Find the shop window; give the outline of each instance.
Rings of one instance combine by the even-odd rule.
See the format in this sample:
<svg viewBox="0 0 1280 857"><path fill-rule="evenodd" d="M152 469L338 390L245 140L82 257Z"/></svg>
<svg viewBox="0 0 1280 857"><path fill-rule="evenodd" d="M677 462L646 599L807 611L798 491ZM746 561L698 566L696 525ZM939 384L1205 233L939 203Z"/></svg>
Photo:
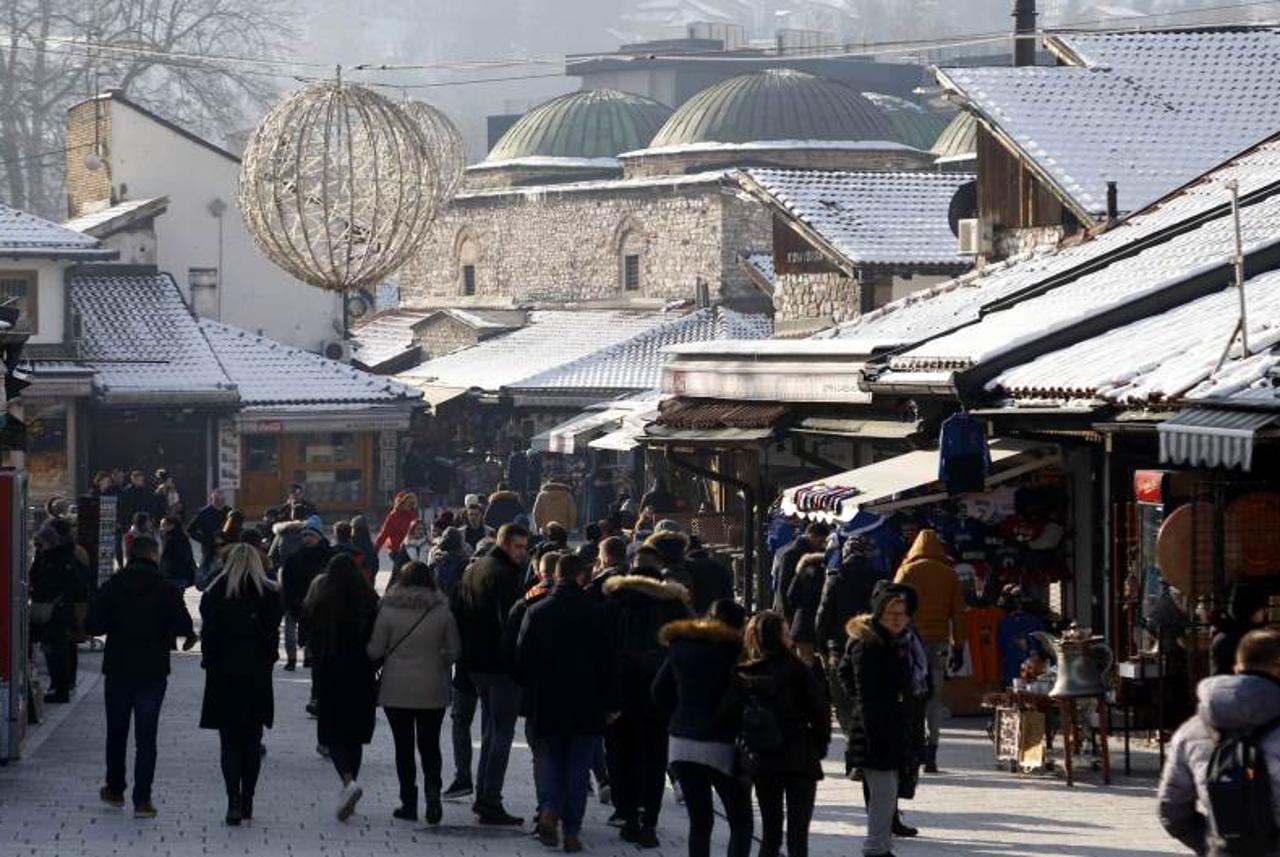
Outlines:
<svg viewBox="0 0 1280 857"><path fill-rule="evenodd" d="M476 294L476 270L474 265L463 265L462 284L462 293L466 296L472 296Z"/></svg>
<svg viewBox="0 0 1280 857"><path fill-rule="evenodd" d="M245 468L247 472L260 473L278 472L280 467L279 442L279 437L275 435L258 435L247 435L245 440L246 454L246 461Z"/></svg>
<svg viewBox="0 0 1280 857"><path fill-rule="evenodd" d="M38 276L35 271L2 271L0 275L0 305L16 308L19 312L18 329L34 333L37 329L38 314L37 309L37 296Z"/></svg>
<svg viewBox="0 0 1280 857"><path fill-rule="evenodd" d="M305 434L299 442L299 461L307 465L316 464L330 465L354 462L358 460L357 434L352 433Z"/></svg>
<svg viewBox="0 0 1280 857"><path fill-rule="evenodd" d="M307 497L313 502L320 504L354 505L360 503L364 497L363 470L358 469L294 469L292 481L304 485Z"/></svg>
<svg viewBox="0 0 1280 857"><path fill-rule="evenodd" d="M633 291L640 289L640 257L636 254L631 254L624 257L623 285L625 290Z"/></svg>

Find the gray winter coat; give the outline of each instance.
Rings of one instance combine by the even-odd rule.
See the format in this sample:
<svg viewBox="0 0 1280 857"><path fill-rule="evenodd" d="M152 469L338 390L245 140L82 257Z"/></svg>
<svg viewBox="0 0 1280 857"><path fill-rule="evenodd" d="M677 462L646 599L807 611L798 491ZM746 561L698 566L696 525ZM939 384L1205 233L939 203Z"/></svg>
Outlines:
<svg viewBox="0 0 1280 857"><path fill-rule="evenodd" d="M1209 805L1205 780L1209 759L1217 739L1215 731L1248 731L1280 716L1280 681L1266 674L1252 674L1217 676L1201 681L1196 691L1199 702L1197 714L1182 725L1173 737L1159 787L1159 817L1166 831L1196 853L1210 857L1226 857L1225 853L1212 848L1209 842L1209 820L1198 808ZM1272 729L1261 743L1270 777L1277 820L1280 821L1280 729Z"/></svg>
<svg viewBox="0 0 1280 857"><path fill-rule="evenodd" d="M397 586L392 588L382 600L367 649L369 657L376 662L385 659L378 699L379 705L392 708L423 709L444 709L448 704L450 667L458 658L461 646L456 622L444 596L439 592L417 587ZM415 622L429 610L423 620L414 627Z"/></svg>

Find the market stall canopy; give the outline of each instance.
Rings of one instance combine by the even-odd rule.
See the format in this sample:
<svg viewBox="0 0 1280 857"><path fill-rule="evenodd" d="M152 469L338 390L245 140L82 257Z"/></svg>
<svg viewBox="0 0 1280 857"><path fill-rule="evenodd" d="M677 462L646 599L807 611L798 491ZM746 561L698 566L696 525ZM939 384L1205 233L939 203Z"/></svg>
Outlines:
<svg viewBox="0 0 1280 857"><path fill-rule="evenodd" d="M849 522L861 511L881 514L943 500L949 497L938 480L938 454L937 450L912 452L829 477L787 489L783 492L782 511L786 514L830 522ZM988 488L1060 461L1060 454L1056 446L1010 438L990 440L991 471L986 480Z"/></svg>
<svg viewBox="0 0 1280 857"><path fill-rule="evenodd" d="M586 446L584 442L591 436L613 427L629 412L615 409L589 411L578 415L570 419L534 436L530 443L532 450L547 453L571 454L584 451Z"/></svg>
<svg viewBox="0 0 1280 857"><path fill-rule="evenodd" d="M1158 426L1161 462L1192 466L1235 468L1248 472L1251 468L1254 447L1259 431L1280 423L1280 412L1239 411L1213 408L1190 408Z"/></svg>

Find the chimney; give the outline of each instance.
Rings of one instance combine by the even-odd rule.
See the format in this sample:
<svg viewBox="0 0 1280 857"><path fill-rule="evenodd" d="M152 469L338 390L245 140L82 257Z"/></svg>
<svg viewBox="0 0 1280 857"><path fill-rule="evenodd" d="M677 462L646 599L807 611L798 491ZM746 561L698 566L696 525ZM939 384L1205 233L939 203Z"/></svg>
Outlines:
<svg viewBox="0 0 1280 857"><path fill-rule="evenodd" d="M1118 217L1118 196L1117 183L1109 180L1106 184L1106 212L1108 223L1114 222Z"/></svg>
<svg viewBox="0 0 1280 857"><path fill-rule="evenodd" d="M1036 0L1014 0L1013 15L1015 21L1014 32L1014 66L1035 66L1036 46L1037 42L1035 37L1037 12L1036 7Z"/></svg>

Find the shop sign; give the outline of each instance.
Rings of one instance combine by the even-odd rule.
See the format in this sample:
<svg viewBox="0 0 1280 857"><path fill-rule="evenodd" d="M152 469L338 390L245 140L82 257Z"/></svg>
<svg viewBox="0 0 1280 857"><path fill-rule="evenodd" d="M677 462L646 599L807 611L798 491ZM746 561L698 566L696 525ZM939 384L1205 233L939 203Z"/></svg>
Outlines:
<svg viewBox="0 0 1280 857"><path fill-rule="evenodd" d="M396 488L398 446L397 441L397 433L393 431L381 431L379 435L379 486L381 490L390 491Z"/></svg>
<svg viewBox="0 0 1280 857"><path fill-rule="evenodd" d="M218 423L218 486L230 490L239 489L241 482L241 441L238 427L233 419L220 419Z"/></svg>
<svg viewBox="0 0 1280 857"><path fill-rule="evenodd" d="M842 375L832 366L821 372L743 372L684 369L669 370L663 374L663 393L681 396L780 402L868 403L872 397L860 387L861 374L859 365Z"/></svg>
<svg viewBox="0 0 1280 857"><path fill-rule="evenodd" d="M263 421L258 421L253 424L252 433L283 433L284 429L284 423L280 420L267 420Z"/></svg>

